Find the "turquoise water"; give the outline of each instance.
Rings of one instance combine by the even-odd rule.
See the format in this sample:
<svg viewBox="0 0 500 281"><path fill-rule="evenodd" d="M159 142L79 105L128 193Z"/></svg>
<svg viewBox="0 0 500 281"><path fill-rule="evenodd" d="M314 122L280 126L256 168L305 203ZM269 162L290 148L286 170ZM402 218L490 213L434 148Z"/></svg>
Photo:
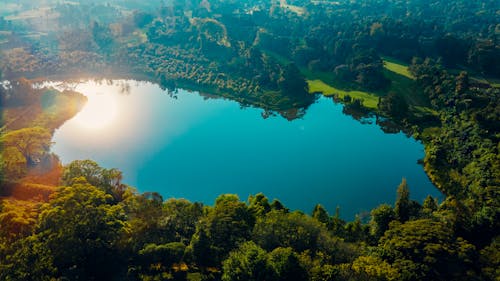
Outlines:
<svg viewBox="0 0 500 281"><path fill-rule="evenodd" d="M429 194L439 197L439 192L430 182L417 160L424 156L423 145L401 134L385 134L377 125L361 123L342 113L342 105L333 103L331 99L321 98L310 107L303 118L292 121L279 117L261 118L262 109L249 108L241 109L238 103L229 100L204 98L196 93L180 90L176 98L172 98L154 83L121 80L104 83L84 82L71 86L89 97L89 104L76 116L55 132L53 150L65 164L77 159L93 159L106 168L118 168L124 172L124 181L142 191L157 191L165 198L176 197L211 204L220 193L234 193L244 200L251 194L262 192L271 199L277 198L288 208L310 212L316 203L322 203L332 214L339 205L342 217L349 219L382 203L393 203L398 185L403 177L407 179L413 199L421 201Z"/></svg>

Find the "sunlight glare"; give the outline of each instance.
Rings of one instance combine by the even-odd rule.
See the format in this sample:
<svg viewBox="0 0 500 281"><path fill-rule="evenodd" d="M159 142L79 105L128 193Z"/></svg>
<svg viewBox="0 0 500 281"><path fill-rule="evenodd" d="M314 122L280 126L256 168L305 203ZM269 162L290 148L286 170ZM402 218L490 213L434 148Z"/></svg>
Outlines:
<svg viewBox="0 0 500 281"><path fill-rule="evenodd" d="M77 115L75 119L80 125L88 129L101 129L107 127L113 123L116 118L117 112L117 102L115 98L110 94L106 94L98 93L100 94L88 95L88 100L81 112Z"/></svg>

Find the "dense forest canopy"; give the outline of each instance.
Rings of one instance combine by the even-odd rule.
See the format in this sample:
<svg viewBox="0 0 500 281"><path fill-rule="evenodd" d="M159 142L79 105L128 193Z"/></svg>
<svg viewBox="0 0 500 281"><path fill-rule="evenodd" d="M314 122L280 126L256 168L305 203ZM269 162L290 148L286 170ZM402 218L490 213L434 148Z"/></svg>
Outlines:
<svg viewBox="0 0 500 281"><path fill-rule="evenodd" d="M500 9L498 1L349 0L329 1L279 1L167 0L53 1L3 0L0 9L0 78L10 80L1 85L0 222L0 280L498 280L500 276L500 141ZM426 154L423 163L428 176L446 197L442 203L431 197L420 203L410 199L410 184L405 180L397 187L394 205L384 204L372 210L369 217L345 222L338 209L333 216L319 204L310 214L290 210L278 200L271 201L263 194L255 194L245 201L232 194L220 195L212 207L175 198L166 200L154 191L142 194L123 183L120 170L103 168L91 160L75 161L63 168L57 156L50 153L52 132L79 111L87 100L79 93L35 86L34 80L129 77L155 82L174 96L177 88L186 88L234 100L245 106L264 108L264 117L279 114L290 120L303 116L320 92L344 104L344 112L358 119L374 114L384 132L402 131L424 143Z"/></svg>

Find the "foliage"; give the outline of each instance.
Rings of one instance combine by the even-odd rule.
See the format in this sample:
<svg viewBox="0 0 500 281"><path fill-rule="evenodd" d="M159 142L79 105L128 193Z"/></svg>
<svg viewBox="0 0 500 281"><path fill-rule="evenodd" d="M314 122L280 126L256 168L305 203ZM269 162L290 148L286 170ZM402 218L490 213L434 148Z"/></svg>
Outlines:
<svg viewBox="0 0 500 281"><path fill-rule="evenodd" d="M290 247L296 251L301 252L307 250L314 251L318 250L319 244L320 233L326 231L326 227L320 223L299 212L285 213L278 211L272 211L265 216L265 217L258 219L253 230L253 240L262 247L267 250L272 250L278 247Z"/></svg>
<svg viewBox="0 0 500 281"><path fill-rule="evenodd" d="M406 179L404 177L403 179L397 190L397 197L394 210L397 217L399 221L404 222L410 219L410 195L409 190Z"/></svg>
<svg viewBox="0 0 500 281"><path fill-rule="evenodd" d="M389 229L389 224L396 219L396 213L391 206L386 204L382 204L376 208L371 211L371 232L377 239L381 237L385 232L385 231Z"/></svg>
<svg viewBox="0 0 500 281"><path fill-rule="evenodd" d="M215 206L210 209L204 220L199 224L191 244L193 251L193 255L200 265L206 265L211 266L216 265L223 261L229 252L233 249L240 243L250 238L251 231L255 222L255 218L248 208L245 203L240 201L236 195L220 195L216 200Z"/></svg>
<svg viewBox="0 0 500 281"><path fill-rule="evenodd" d="M424 142L426 149L424 166L430 178L447 198L440 204L430 196L421 205L412 200L405 179L399 186L394 207L382 205L372 210L369 224L360 218L347 222L317 206L311 216L300 212L289 212L278 199L271 202L262 194L253 195L246 204L233 195L222 195L212 207L181 200L165 200L157 193L140 194L123 184L121 171L105 169L90 160L73 162L65 168L61 187L43 207L2 199L0 210L0 279L5 280L125 280L185 279L188 271L208 280L447 280L498 280L498 232L500 225L499 90L491 80L500 76L500 48L498 44L498 2L493 0L471 1L372 0L368 1L293 1L289 3L220 1L184 2L112 1L105 3L43 1L39 10L26 1L7 0L0 22L0 70L3 78L77 73L139 75L170 90L181 87L209 92L270 111L279 111L288 119L300 117L315 99L314 92L322 91L350 104L348 108L368 107L405 132ZM52 95L50 90L35 90L27 79L18 79L9 90L0 87L2 101L1 173L4 180L15 182L49 153L51 132L76 112L82 101L70 93ZM61 104L71 104L67 110L48 114L40 112ZM384 69L383 57L390 60L385 67L404 75L407 79Z"/></svg>
<svg viewBox="0 0 500 281"><path fill-rule="evenodd" d="M24 158L24 162L29 165L34 163L48 151L50 147L51 143L51 133L44 128L40 127L34 127L32 128L25 128L7 133L3 135L1 139L3 146L7 151L11 146L16 151L12 153L18 153Z"/></svg>
<svg viewBox="0 0 500 281"><path fill-rule="evenodd" d="M300 262L297 254L290 248L277 248L268 253L251 241L241 244L239 248L231 252L229 256L223 263L223 271L222 280L269 280L273 281L288 280L303 280L307 279L307 273Z"/></svg>
<svg viewBox="0 0 500 281"><path fill-rule="evenodd" d="M126 187L121 181L123 176L120 170L114 169L105 169L101 167L95 162L91 160L77 160L72 162L67 166L64 169L62 177L62 181L64 185L72 185L76 182L80 181L82 177L90 184L103 189L107 193L113 196L114 200L121 201L123 198Z"/></svg>
<svg viewBox="0 0 500 281"><path fill-rule="evenodd" d="M119 205L111 205L112 197L95 187L85 182L86 181L76 182L70 187L63 187L55 193L49 204L42 210L36 232L44 246L49 249L54 258L54 265L58 270L60 276L72 279L80 278L85 279L117 279L120 275L120 265L121 259L117 258L119 254L119 241L126 225L123 210Z"/></svg>
<svg viewBox="0 0 500 281"><path fill-rule="evenodd" d="M380 99L378 106L379 110L383 113L395 118L404 118L408 113L409 106L408 105L404 98L392 92L385 97Z"/></svg>
<svg viewBox="0 0 500 281"><path fill-rule="evenodd" d="M459 237L455 237L452 230L444 223L426 219L421 219L407 222L403 224L397 223L392 224L390 228L380 240L379 244L380 256L385 260L392 264L400 274L400 280L443 280L447 278L451 278L455 279L464 278L469 274L474 274L467 270L472 263L476 248Z"/></svg>
<svg viewBox="0 0 500 281"><path fill-rule="evenodd" d="M246 280L250 281L267 280L269 272L267 261L266 252L261 248L252 242L246 242L239 247L236 251L231 252L228 258L224 261L223 266L224 272L221 279L225 281L240 280Z"/></svg>
<svg viewBox="0 0 500 281"><path fill-rule="evenodd" d="M407 185L403 182L398 189L397 210L388 205L382 205L372 211L370 224L364 224L359 217L347 224L339 218L338 210L332 218L320 205L316 206L312 217L297 211L289 213L276 199L271 205L263 194L251 196L247 205L234 195L221 195L212 207L181 200L170 199L166 201L156 193L138 194L128 188L122 201L117 201L103 189L110 181L94 181L104 186L94 187L88 183L85 177L71 178L71 186L60 188L42 208L39 216L31 216L25 225L12 214L19 208L4 201L0 215L2 230L0 240L0 276L6 280L26 279L37 280L50 280L54 278L124 280L151 280L162 279L185 280L190 273L198 273L201 278L232 280L410 280L482 277L489 278L495 274L497 244L495 240L480 251L468 241L458 236L454 230L452 203L449 199L439 206L433 198L427 198L422 209L412 206ZM91 173L84 174L91 180L102 179L109 171L88 162ZM67 167L82 167L79 161Z"/></svg>

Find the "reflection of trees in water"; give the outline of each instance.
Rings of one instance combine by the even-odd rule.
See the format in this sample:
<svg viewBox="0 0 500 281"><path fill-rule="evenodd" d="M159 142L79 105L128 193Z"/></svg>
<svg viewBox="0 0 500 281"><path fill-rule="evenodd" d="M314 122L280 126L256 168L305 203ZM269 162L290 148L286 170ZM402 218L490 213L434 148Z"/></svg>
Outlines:
<svg viewBox="0 0 500 281"><path fill-rule="evenodd" d="M405 127L399 124L388 118L383 117L378 115L366 108L362 106L362 100L358 99L345 98L342 100L334 96L332 99L334 103L338 103L343 102L343 106L342 113L346 115L350 116L357 121L363 124L373 124L373 120L379 126L384 133L391 134L396 134L402 132L409 136L412 134L410 130L405 129Z"/></svg>
<svg viewBox="0 0 500 281"><path fill-rule="evenodd" d="M286 119L290 121L294 120L298 118L302 118L305 114L309 105L302 107L293 107L285 109L279 110L272 109L255 106L243 100L234 99L214 94L202 92L197 93L206 100L211 99L221 99L235 101L239 103L241 109L250 108L248 107L260 108L264 110L261 114L262 118L266 119L270 117L274 117L279 115Z"/></svg>
<svg viewBox="0 0 500 281"><path fill-rule="evenodd" d="M58 82L52 83L53 82L42 83L40 86L41 88L46 87L52 87L58 90L63 91L76 91L76 87L80 84L80 82L68 81L60 81L62 82Z"/></svg>
<svg viewBox="0 0 500 281"><path fill-rule="evenodd" d="M304 106L300 106L285 108L272 108L261 104L259 105L254 105L249 101L242 97L229 97L225 95L221 95L204 92L196 92L206 100L211 99L221 99L234 101L238 102L242 109L249 107L260 108L264 110L261 115L265 119L270 117L279 115L288 120L291 121L298 118L302 118L311 104L317 99L317 96L310 96L310 103ZM76 91L76 89L81 83L85 83L87 81L91 81L98 86L106 85L107 86L113 86L117 88L119 94L126 95L130 95L132 90L132 82L136 87L148 82L136 80L116 80L108 78L92 78L94 79L71 81L64 81L55 83L51 85L57 89L62 90L67 90ZM179 89L175 87L175 83L160 83L157 85L172 98L177 99L178 97Z"/></svg>
<svg viewBox="0 0 500 281"><path fill-rule="evenodd" d="M361 108L358 104L354 103L349 103L351 104L344 104L342 111L343 114L350 116L357 121L358 121L363 124L372 124L373 122L373 113L361 106Z"/></svg>
<svg viewBox="0 0 500 281"><path fill-rule="evenodd" d="M335 104L341 103L343 104L342 113L349 116L363 124L372 124L374 115L370 110L363 106L363 99L353 99L348 95L341 99L339 96L335 95L331 97Z"/></svg>
<svg viewBox="0 0 500 281"><path fill-rule="evenodd" d="M105 84L109 86L112 86L114 83L114 81L110 79L102 78L95 78L90 80L94 81L93 82L100 86L100 85L104 85Z"/></svg>
<svg viewBox="0 0 500 281"><path fill-rule="evenodd" d="M120 80L119 82L118 80L119 92L119 93L125 95L129 95L131 92L131 87L129 81L124 80Z"/></svg>
<svg viewBox="0 0 500 281"><path fill-rule="evenodd" d="M396 134L400 132L403 128L399 125L393 121L387 118L381 117L377 117L376 120L376 124L379 125L383 132L387 134Z"/></svg>
<svg viewBox="0 0 500 281"><path fill-rule="evenodd" d="M129 80L116 80L108 78L96 78L92 80L92 81L98 85L116 86L118 89L118 93L124 95L129 95L131 92L131 81ZM136 85L139 85L139 81L136 81Z"/></svg>

